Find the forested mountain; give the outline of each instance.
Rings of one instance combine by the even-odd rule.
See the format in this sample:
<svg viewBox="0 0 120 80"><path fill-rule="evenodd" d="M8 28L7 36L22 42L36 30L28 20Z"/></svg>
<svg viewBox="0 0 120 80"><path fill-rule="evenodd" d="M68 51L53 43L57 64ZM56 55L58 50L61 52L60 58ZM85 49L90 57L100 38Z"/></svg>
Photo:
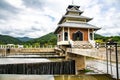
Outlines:
<svg viewBox="0 0 120 80"><path fill-rule="evenodd" d="M47 45L45 46L50 45L56 45L57 43L57 36L52 32L50 33L45 35L39 38L38 38L25 42L25 44L31 44L42 45L40 46L45 45Z"/></svg>
<svg viewBox="0 0 120 80"><path fill-rule="evenodd" d="M43 46L44 44L44 46L51 45L56 45L57 43L57 38L56 33L55 35L52 31L51 33L45 35L41 37L30 40L31 38L24 37L20 39L23 39L21 41L18 39L10 36L4 35L0 35L0 44L17 44L30 45L34 45L32 46L36 45L34 46L41 46L39 45ZM97 34L95 34L95 40L98 42L105 42L109 40L110 39L116 42L119 42L120 44L120 36L115 36L107 37ZM29 41L26 41L27 40Z"/></svg>
<svg viewBox="0 0 120 80"><path fill-rule="evenodd" d="M0 44L21 44L23 43L19 40L13 37L5 35L0 35Z"/></svg>
<svg viewBox="0 0 120 80"><path fill-rule="evenodd" d="M106 41L112 40L112 41L120 43L120 36L113 36L107 37L97 34L95 34L95 40L99 40L101 42L108 42Z"/></svg>
<svg viewBox="0 0 120 80"><path fill-rule="evenodd" d="M34 38L24 37L17 37L18 40L19 38L19 40L24 42L32 40Z"/></svg>

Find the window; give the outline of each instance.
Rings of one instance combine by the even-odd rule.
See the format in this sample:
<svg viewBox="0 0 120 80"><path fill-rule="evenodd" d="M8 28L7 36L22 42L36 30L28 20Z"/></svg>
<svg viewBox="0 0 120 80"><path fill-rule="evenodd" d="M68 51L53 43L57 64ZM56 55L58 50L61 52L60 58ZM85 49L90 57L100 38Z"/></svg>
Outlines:
<svg viewBox="0 0 120 80"><path fill-rule="evenodd" d="M93 35L94 34L90 33L90 40L93 40Z"/></svg>
<svg viewBox="0 0 120 80"><path fill-rule="evenodd" d="M68 33L66 31L64 34L65 37L64 38L65 41L69 40L68 39Z"/></svg>

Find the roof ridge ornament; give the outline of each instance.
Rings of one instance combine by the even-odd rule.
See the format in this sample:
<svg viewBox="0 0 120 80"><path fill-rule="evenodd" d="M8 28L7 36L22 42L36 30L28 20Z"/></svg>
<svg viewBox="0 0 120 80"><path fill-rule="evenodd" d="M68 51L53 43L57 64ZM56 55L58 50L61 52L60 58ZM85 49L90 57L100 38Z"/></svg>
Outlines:
<svg viewBox="0 0 120 80"><path fill-rule="evenodd" d="M74 4L74 0L72 0L72 6Z"/></svg>

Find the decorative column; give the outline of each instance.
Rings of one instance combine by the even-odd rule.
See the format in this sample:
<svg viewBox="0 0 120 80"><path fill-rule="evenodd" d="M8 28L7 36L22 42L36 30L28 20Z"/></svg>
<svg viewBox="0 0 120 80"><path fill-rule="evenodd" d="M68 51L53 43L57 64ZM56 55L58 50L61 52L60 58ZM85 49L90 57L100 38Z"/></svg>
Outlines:
<svg viewBox="0 0 120 80"><path fill-rule="evenodd" d="M59 36L59 34L57 34L57 42L59 42L60 41Z"/></svg>
<svg viewBox="0 0 120 80"><path fill-rule="evenodd" d="M88 42L90 39L90 33L88 28Z"/></svg>
<svg viewBox="0 0 120 80"><path fill-rule="evenodd" d="M63 42L64 40L64 26L63 28Z"/></svg>
<svg viewBox="0 0 120 80"><path fill-rule="evenodd" d="M94 30L92 28L92 40L94 40Z"/></svg>
<svg viewBox="0 0 120 80"><path fill-rule="evenodd" d="M68 41L70 41L70 28L68 26Z"/></svg>

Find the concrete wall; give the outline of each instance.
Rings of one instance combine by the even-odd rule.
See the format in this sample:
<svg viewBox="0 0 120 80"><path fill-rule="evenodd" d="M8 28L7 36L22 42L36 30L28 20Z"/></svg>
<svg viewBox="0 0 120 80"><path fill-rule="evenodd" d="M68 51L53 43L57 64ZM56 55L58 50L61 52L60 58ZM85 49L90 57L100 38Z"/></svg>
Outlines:
<svg viewBox="0 0 120 80"><path fill-rule="evenodd" d="M7 54L6 53L6 49L0 49L0 56Z"/></svg>
<svg viewBox="0 0 120 80"><path fill-rule="evenodd" d="M28 54L26 53L31 54L38 53L39 54L44 53L48 52L46 53L50 53L54 52L54 48L13 48L5 49L7 48L4 48L0 49L0 55L6 56L5 55L18 54L24 54L22 53Z"/></svg>

